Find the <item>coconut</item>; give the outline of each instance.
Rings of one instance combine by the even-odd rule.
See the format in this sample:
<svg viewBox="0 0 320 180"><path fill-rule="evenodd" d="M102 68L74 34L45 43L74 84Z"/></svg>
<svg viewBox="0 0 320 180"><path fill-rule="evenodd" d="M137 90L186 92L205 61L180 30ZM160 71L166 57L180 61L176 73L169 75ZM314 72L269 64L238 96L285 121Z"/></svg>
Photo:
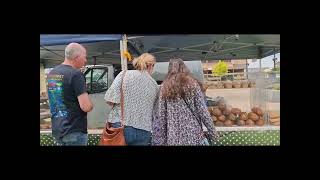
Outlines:
<svg viewBox="0 0 320 180"><path fill-rule="evenodd" d="M274 118L269 120L271 121L269 122L273 123L280 122L280 118Z"/></svg>
<svg viewBox="0 0 320 180"><path fill-rule="evenodd" d="M240 88L241 87L241 83L238 81L233 81L232 84L233 88Z"/></svg>
<svg viewBox="0 0 320 180"><path fill-rule="evenodd" d="M223 115L220 116L219 115L217 119L220 121L224 122L226 119L227 118Z"/></svg>
<svg viewBox="0 0 320 180"><path fill-rule="evenodd" d="M231 120L226 120L224 123L225 126L232 126L233 124Z"/></svg>
<svg viewBox="0 0 320 180"><path fill-rule="evenodd" d="M259 120L259 116L253 112L251 112L248 114L248 118L254 121L255 121Z"/></svg>
<svg viewBox="0 0 320 180"><path fill-rule="evenodd" d="M255 125L254 121L253 121L250 119L248 119L245 123L245 125L250 126L254 126Z"/></svg>
<svg viewBox="0 0 320 180"><path fill-rule="evenodd" d="M237 123L235 123L239 126L244 126L245 125L245 121L243 120L237 120Z"/></svg>
<svg viewBox="0 0 320 180"><path fill-rule="evenodd" d="M225 82L224 83L224 87L230 89L232 88L232 82L231 81L227 81Z"/></svg>
<svg viewBox="0 0 320 180"><path fill-rule="evenodd" d="M235 115L240 115L241 113L241 109L237 108L233 108L231 109L231 113L233 113Z"/></svg>
<svg viewBox="0 0 320 180"><path fill-rule="evenodd" d="M240 119L245 121L246 120L248 119L248 116L246 112L242 112L240 115Z"/></svg>
<svg viewBox="0 0 320 180"><path fill-rule="evenodd" d="M257 112L257 108L259 107L255 106L252 108L251 107L251 111L255 113Z"/></svg>
<svg viewBox="0 0 320 180"><path fill-rule="evenodd" d="M265 122L263 119L260 119L254 123L259 126L263 126Z"/></svg>
<svg viewBox="0 0 320 180"><path fill-rule="evenodd" d="M218 104L218 108L222 111L226 109L226 103L222 101L221 100Z"/></svg>
<svg viewBox="0 0 320 180"><path fill-rule="evenodd" d="M213 122L217 121L217 117L215 116L211 116L213 121Z"/></svg>
<svg viewBox="0 0 320 180"><path fill-rule="evenodd" d="M219 116L223 115L222 114L221 110L217 108L215 108L212 110L212 114L218 117Z"/></svg>
<svg viewBox="0 0 320 180"><path fill-rule="evenodd" d="M260 116L262 116L264 112L263 111L261 108L257 107L256 110L256 112L255 113Z"/></svg>
<svg viewBox="0 0 320 180"><path fill-rule="evenodd" d="M223 114L223 115L227 116L231 114L231 110L228 108L227 108L222 112Z"/></svg>
<svg viewBox="0 0 320 180"><path fill-rule="evenodd" d="M271 119L278 118L280 118L280 114L275 112L269 111L271 112L268 112L269 115Z"/></svg>
<svg viewBox="0 0 320 180"><path fill-rule="evenodd" d="M233 114L231 113L228 117L229 120L236 121L237 119L237 117Z"/></svg>
<svg viewBox="0 0 320 180"><path fill-rule="evenodd" d="M210 106L209 105L208 110L211 115L213 115L213 111L215 107L215 106ZM216 107L216 108L217 108L218 107Z"/></svg>
<svg viewBox="0 0 320 180"><path fill-rule="evenodd" d="M214 124L216 125L214 126L224 126L224 122L218 121L217 120Z"/></svg>
<svg viewBox="0 0 320 180"><path fill-rule="evenodd" d="M280 121L272 123L271 124L271 125L280 126Z"/></svg>

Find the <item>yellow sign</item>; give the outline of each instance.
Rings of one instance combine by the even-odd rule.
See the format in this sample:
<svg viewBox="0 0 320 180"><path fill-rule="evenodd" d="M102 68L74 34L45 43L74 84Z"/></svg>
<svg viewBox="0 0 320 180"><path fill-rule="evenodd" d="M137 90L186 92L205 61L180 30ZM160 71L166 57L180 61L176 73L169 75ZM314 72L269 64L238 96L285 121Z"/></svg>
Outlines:
<svg viewBox="0 0 320 180"><path fill-rule="evenodd" d="M132 59L132 57L128 51L126 51L125 50L124 55L130 62Z"/></svg>

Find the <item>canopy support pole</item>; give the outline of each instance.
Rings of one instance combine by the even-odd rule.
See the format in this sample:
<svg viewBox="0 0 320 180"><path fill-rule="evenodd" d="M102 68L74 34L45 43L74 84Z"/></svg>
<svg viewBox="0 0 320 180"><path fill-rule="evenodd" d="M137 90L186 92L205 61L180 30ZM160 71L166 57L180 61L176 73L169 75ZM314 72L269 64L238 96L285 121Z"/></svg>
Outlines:
<svg viewBox="0 0 320 180"><path fill-rule="evenodd" d="M122 38L122 40L120 40L120 47L121 63L122 71L125 70L127 70L127 59L125 55L124 56L124 52L128 51L127 50L127 39L126 35L123 35Z"/></svg>

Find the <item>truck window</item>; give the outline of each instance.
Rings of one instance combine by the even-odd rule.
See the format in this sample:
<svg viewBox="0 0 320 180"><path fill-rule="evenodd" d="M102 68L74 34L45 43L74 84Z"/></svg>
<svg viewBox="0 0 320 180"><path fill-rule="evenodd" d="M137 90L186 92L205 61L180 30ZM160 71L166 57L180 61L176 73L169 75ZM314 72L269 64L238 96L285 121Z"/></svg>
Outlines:
<svg viewBox="0 0 320 180"><path fill-rule="evenodd" d="M89 94L98 93L106 91L108 88L108 72L107 68L90 68L85 74L87 90Z"/></svg>

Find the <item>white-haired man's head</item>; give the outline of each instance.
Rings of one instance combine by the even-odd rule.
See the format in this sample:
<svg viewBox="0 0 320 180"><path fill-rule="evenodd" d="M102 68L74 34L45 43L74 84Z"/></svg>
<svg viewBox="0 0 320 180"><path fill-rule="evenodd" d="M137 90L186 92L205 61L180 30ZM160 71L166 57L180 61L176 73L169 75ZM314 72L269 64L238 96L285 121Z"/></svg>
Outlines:
<svg viewBox="0 0 320 180"><path fill-rule="evenodd" d="M81 45L77 43L70 43L70 44L66 46L65 51L65 61L67 61L72 64L75 68L79 69L84 66L85 66L87 62L86 55L87 57L86 49Z"/></svg>

